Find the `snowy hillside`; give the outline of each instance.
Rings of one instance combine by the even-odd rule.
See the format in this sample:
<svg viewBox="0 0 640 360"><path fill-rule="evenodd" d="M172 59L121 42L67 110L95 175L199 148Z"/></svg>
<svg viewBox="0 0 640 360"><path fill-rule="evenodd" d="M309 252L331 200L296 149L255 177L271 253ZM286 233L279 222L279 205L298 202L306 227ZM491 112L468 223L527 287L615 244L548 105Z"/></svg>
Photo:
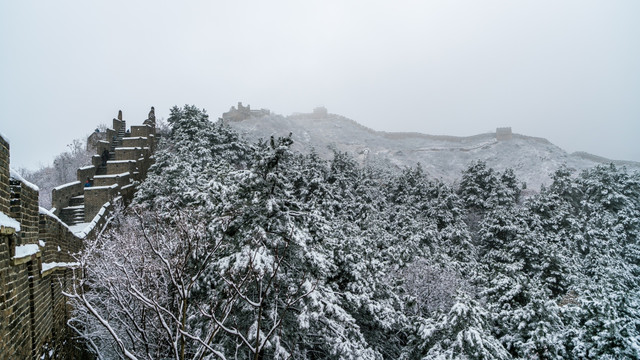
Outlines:
<svg viewBox="0 0 640 360"><path fill-rule="evenodd" d="M529 189L539 189L540 185L550 183L550 174L563 164L579 171L611 160L584 153L570 154L545 139L513 134L511 139L498 141L494 132L467 137L437 136L414 133L389 133L376 131L363 126L352 120L335 114L320 116L316 114L298 114L293 116L270 115L257 118L253 117L242 121L228 122L232 127L251 140L272 136L286 136L291 131L294 142L293 148L302 152L309 152L312 148L322 156L327 158L331 156L332 148L347 152L362 162L374 159L386 159L398 167L411 166L420 163L431 176L449 181L459 178L461 173L474 160L483 160L491 167L497 170L512 168L520 180L526 182ZM612 161L618 165L625 165L629 171L640 170L640 163Z"/></svg>

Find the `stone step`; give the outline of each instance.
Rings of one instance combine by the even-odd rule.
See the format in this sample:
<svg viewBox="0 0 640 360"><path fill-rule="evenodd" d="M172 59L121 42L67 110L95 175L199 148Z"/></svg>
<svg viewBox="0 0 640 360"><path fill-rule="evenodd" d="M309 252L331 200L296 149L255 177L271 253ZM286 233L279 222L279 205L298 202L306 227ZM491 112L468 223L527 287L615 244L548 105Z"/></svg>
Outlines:
<svg viewBox="0 0 640 360"><path fill-rule="evenodd" d="M68 225L73 225L84 222L84 205L76 205L74 206L69 206L62 209L59 215L59 218ZM77 196L76 199L81 196ZM81 199L84 199L83 195Z"/></svg>
<svg viewBox="0 0 640 360"><path fill-rule="evenodd" d="M69 211L73 211L77 210L84 209L84 205L78 205L74 206L68 206L62 209L63 211L65 210Z"/></svg>
<svg viewBox="0 0 640 360"><path fill-rule="evenodd" d="M84 204L84 195L79 195L81 196L76 196L71 198L69 204L69 206L83 206Z"/></svg>
<svg viewBox="0 0 640 360"><path fill-rule="evenodd" d="M79 216L75 217L64 217L60 219L65 223L69 225L75 225L75 224L84 222L84 216Z"/></svg>
<svg viewBox="0 0 640 360"><path fill-rule="evenodd" d="M64 211L70 213L76 212L80 212L84 210L84 205L77 205L73 206L68 206L62 209L61 211Z"/></svg>
<svg viewBox="0 0 640 360"><path fill-rule="evenodd" d="M105 166L99 166L96 170L95 176L96 175L106 175L107 173L107 167Z"/></svg>
<svg viewBox="0 0 640 360"><path fill-rule="evenodd" d="M78 218L83 217L84 212L83 211L81 212L68 212L64 213L62 212L60 213L60 217L65 218Z"/></svg>

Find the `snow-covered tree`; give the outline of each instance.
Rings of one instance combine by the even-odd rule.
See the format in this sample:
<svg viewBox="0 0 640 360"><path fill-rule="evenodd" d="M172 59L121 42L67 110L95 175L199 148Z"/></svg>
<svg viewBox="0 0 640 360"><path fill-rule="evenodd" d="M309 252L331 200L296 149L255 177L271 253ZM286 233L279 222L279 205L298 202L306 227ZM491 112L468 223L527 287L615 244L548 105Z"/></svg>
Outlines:
<svg viewBox="0 0 640 360"><path fill-rule="evenodd" d="M105 357L156 358L322 359L327 358L378 359L637 358L639 330L640 220L640 177L611 166L600 166L577 175L562 166L552 177L554 183L522 201L519 184L512 170L496 171L481 162L472 162L456 188L428 177L420 166L395 172L372 163L360 165L348 154L335 151L332 160L291 152L291 136L249 144L222 122L212 123L204 111L190 105L172 109L166 136L127 216L118 215L109 230L89 246L79 259L88 277L71 295L79 309L71 324Z"/></svg>
<svg viewBox="0 0 640 360"><path fill-rule="evenodd" d="M74 317L69 320L69 325L77 331L99 358L152 359L156 358L181 359L223 358L225 354L214 348L215 341L221 332L221 327L214 323L196 329L190 326L190 319L194 316L199 316L203 304L192 296L197 280L201 278L205 265L215 257L221 245L220 238L209 230L197 212L184 211L176 212L170 224L158 214L135 207L124 213L119 211L112 220L110 228L95 239L87 239L85 249L78 258L82 275L74 284L73 291L65 294L70 298L75 309Z"/></svg>
<svg viewBox="0 0 640 360"><path fill-rule="evenodd" d="M508 359L512 358L499 341L492 335L491 326L488 313L479 303L461 294L449 311L436 317L428 318L418 318L414 324L415 330L410 341L411 346L407 347L401 358L405 360L414 359Z"/></svg>

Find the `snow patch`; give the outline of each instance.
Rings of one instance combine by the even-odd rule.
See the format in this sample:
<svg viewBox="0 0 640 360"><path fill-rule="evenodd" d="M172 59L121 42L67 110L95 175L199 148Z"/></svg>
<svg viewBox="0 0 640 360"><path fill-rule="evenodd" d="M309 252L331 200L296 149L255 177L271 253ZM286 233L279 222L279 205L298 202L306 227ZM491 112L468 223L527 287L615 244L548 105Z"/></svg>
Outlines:
<svg viewBox="0 0 640 360"><path fill-rule="evenodd" d="M80 263L76 262L52 262L50 263L42 263L42 268L41 273L43 273L52 269L57 268L71 268L80 266Z"/></svg>
<svg viewBox="0 0 640 360"><path fill-rule="evenodd" d="M117 188L119 186L116 184L112 184L114 185L104 186L95 186L83 188L86 190L84 191L89 191L101 189L113 188Z"/></svg>
<svg viewBox="0 0 640 360"><path fill-rule="evenodd" d="M96 175L95 174L94 179L99 179L114 178L118 177L118 174L111 174L107 175Z"/></svg>
<svg viewBox="0 0 640 360"><path fill-rule="evenodd" d="M107 164L111 164L126 163L133 163L136 161L134 160L111 160L107 161Z"/></svg>
<svg viewBox="0 0 640 360"><path fill-rule="evenodd" d="M26 244L24 245L16 246L14 259L18 259L30 256L36 254L40 251L39 248L38 244Z"/></svg>
<svg viewBox="0 0 640 360"><path fill-rule="evenodd" d="M73 225L72 224L69 228L74 234L78 232L81 232L91 223L87 222L83 222L85 223L80 223Z"/></svg>
<svg viewBox="0 0 640 360"><path fill-rule="evenodd" d="M12 228L17 232L21 231L20 223L14 219L8 216L2 212L0 212L0 226L5 227Z"/></svg>

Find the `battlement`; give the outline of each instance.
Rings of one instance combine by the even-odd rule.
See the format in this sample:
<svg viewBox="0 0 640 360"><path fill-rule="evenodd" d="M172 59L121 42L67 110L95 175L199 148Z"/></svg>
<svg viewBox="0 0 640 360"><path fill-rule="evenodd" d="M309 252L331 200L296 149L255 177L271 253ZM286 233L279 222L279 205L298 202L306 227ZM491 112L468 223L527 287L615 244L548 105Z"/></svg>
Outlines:
<svg viewBox="0 0 640 360"><path fill-rule="evenodd" d="M52 214L48 214L38 207L39 189L11 170L8 141L0 139L0 242L0 324L0 359L29 358L40 358L45 344L62 343L62 339L67 335L66 319L70 310L62 293L72 277L71 268L73 261L71 254L80 250L82 245L82 240L75 236L68 227Z"/></svg>

